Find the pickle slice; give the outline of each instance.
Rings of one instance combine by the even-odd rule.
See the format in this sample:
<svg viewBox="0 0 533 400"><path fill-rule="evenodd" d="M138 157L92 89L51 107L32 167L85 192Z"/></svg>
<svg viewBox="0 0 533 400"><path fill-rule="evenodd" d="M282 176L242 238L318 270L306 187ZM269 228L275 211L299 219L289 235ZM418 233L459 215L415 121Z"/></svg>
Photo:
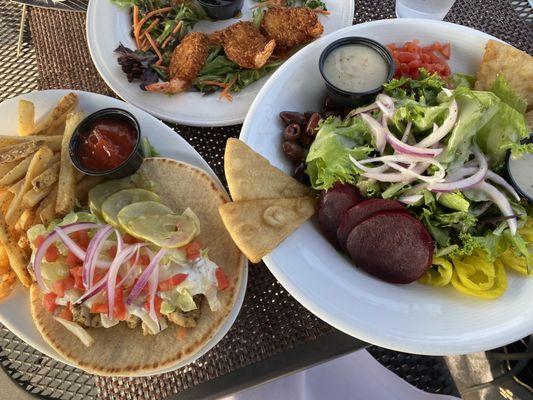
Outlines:
<svg viewBox="0 0 533 400"><path fill-rule="evenodd" d="M101 209L104 202L110 196L119 191L125 189L134 187L134 186L130 178L125 178L121 179L113 180L106 181L96 186L89 191L88 198L88 202L91 212L101 218L102 218Z"/></svg>
<svg viewBox="0 0 533 400"><path fill-rule="evenodd" d="M118 221L121 228L134 237L135 233L129 228L129 224L132 220L142 216L152 216L152 217L169 214L172 214L172 210L162 203L154 201L141 201L126 206L121 209L117 216Z"/></svg>
<svg viewBox="0 0 533 400"><path fill-rule="evenodd" d="M175 248L184 246L193 240L196 234L196 228L194 222L186 216L174 214L166 214L164 215L143 215L133 219L127 223L127 231L133 236L153 243L160 247L169 248Z"/></svg>
<svg viewBox="0 0 533 400"><path fill-rule="evenodd" d="M105 221L114 226L119 226L119 222L117 216L121 209L131 204L143 201L152 201L159 202L160 200L159 196L153 192L143 189L133 188L135 189L123 189L113 194L104 201L101 208L101 213Z"/></svg>

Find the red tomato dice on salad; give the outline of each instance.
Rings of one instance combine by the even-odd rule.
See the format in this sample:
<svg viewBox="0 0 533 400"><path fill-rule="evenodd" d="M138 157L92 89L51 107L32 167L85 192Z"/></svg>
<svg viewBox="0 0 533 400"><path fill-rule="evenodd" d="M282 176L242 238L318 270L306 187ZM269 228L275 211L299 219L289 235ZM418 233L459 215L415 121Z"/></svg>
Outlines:
<svg viewBox="0 0 533 400"><path fill-rule="evenodd" d="M74 287L74 288L79 289L84 289L82 277L83 266L77 266L79 267L72 268L71 267L69 271L75 282Z"/></svg>
<svg viewBox="0 0 533 400"><path fill-rule="evenodd" d="M180 273L175 275L170 278L163 281L160 281L158 285L158 290L161 291L167 291L172 289L180 284L187 278L188 274L187 274Z"/></svg>
<svg viewBox="0 0 533 400"><path fill-rule="evenodd" d="M158 316L160 315L160 311L162 300L159 296L155 296L154 299L154 308ZM149 312L150 311L150 307L149 298L147 298L144 305L145 310Z"/></svg>
<svg viewBox="0 0 533 400"><path fill-rule="evenodd" d="M70 321L72 321L73 315L69 307L65 307L59 312L58 316L63 319Z"/></svg>
<svg viewBox="0 0 533 400"><path fill-rule="evenodd" d="M53 262L57 261L59 254L59 252L56 246L52 244L47 249L45 255L45 260L48 262Z"/></svg>
<svg viewBox="0 0 533 400"><path fill-rule="evenodd" d="M217 280L218 288L219 290L223 290L227 288L229 286L229 282L227 277L223 269L219 267L218 267L215 272Z"/></svg>
<svg viewBox="0 0 533 400"><path fill-rule="evenodd" d="M58 296L54 293L52 292L48 292L50 293L45 293L43 297L43 307L49 312L53 312L58 306L55 302Z"/></svg>
<svg viewBox="0 0 533 400"><path fill-rule="evenodd" d="M187 258L190 261L196 260L200 255L201 245L198 241L194 241L190 243L185 247Z"/></svg>
<svg viewBox="0 0 533 400"><path fill-rule="evenodd" d="M444 78L450 75L451 71L446 60L449 60L451 55L451 44L447 43L443 45L438 41L428 46L420 46L420 42L415 39L399 47L394 44L390 44L386 46L391 53L396 65L395 78L406 76L417 80L419 73L418 68L424 68L431 73L436 73Z"/></svg>
<svg viewBox="0 0 533 400"><path fill-rule="evenodd" d="M65 291L66 291L73 288L75 284L75 282L73 278L72 277L68 277L63 279L55 281L52 289L55 294L59 297L63 297L65 295Z"/></svg>

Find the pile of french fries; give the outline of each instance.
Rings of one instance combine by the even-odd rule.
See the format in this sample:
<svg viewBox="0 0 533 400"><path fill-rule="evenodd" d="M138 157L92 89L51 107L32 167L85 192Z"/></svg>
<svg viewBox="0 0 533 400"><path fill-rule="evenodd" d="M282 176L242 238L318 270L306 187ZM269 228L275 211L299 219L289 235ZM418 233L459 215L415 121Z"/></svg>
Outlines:
<svg viewBox="0 0 533 400"><path fill-rule="evenodd" d="M35 123L35 107L31 101L19 100L18 113L18 135L0 135L0 298L7 296L12 290L17 279L25 286L30 286L32 281L27 269L31 251L26 233L29 228L37 224L47 225L56 218L61 217L74 210L76 204L83 204L89 190L101 181L100 177L87 176L77 171L71 162L69 154L69 142L76 127L84 117L82 112L77 111L78 99L76 94L70 93L65 96L39 121Z"/></svg>

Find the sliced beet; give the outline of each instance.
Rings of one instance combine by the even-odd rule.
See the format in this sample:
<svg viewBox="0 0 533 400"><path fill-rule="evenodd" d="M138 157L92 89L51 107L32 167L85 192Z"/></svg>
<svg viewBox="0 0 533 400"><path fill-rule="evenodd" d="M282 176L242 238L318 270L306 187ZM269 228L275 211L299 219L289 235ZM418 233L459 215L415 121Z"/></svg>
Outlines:
<svg viewBox="0 0 533 400"><path fill-rule="evenodd" d="M319 201L318 219L321 227L326 236L334 245L338 246L336 232L343 214L347 210L360 202L364 199L358 189L354 185L337 183L330 189L321 193Z"/></svg>
<svg viewBox="0 0 533 400"><path fill-rule="evenodd" d="M337 236L338 242L341 248L346 249L346 244L349 234L356 225L366 218L380 211L393 211L408 212L403 205L397 201L385 199L370 199L361 202L353 207L345 211L337 230Z"/></svg>
<svg viewBox="0 0 533 400"><path fill-rule="evenodd" d="M347 249L356 266L376 277L390 283L410 283L420 278L431 265L434 245L430 234L422 223L407 213L394 211L383 211L375 214L363 220L350 232L347 242Z"/></svg>

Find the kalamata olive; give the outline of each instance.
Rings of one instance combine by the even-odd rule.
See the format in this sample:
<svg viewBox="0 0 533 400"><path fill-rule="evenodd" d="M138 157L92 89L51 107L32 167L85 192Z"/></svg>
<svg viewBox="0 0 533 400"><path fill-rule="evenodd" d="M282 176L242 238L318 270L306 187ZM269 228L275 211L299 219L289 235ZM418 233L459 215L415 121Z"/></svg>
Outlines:
<svg viewBox="0 0 533 400"><path fill-rule="evenodd" d="M315 111L308 111L304 112L304 115L306 119L306 121L309 120L309 119L312 115L314 112Z"/></svg>
<svg viewBox="0 0 533 400"><path fill-rule="evenodd" d="M307 166L305 162L301 162L296 168L293 175L295 179L304 184L310 186L311 184L309 176L305 173Z"/></svg>
<svg viewBox="0 0 533 400"><path fill-rule="evenodd" d="M298 112L284 111L279 114L279 115L285 124L286 125L293 124L297 124L301 126L301 127L305 127L306 121L306 119L303 114L302 114Z"/></svg>
<svg viewBox="0 0 533 400"><path fill-rule="evenodd" d="M298 144L293 142L285 141L282 145L283 152L291 159L298 162L303 160L305 156L305 150Z"/></svg>
<svg viewBox="0 0 533 400"><path fill-rule="evenodd" d="M315 112L308 119L305 131L306 134L312 137L316 136L316 129L320 120L320 116L319 114Z"/></svg>
<svg viewBox="0 0 533 400"><path fill-rule="evenodd" d="M287 125L283 132L283 138L288 141L295 142L301 137L301 129L300 125L299 125L295 123Z"/></svg>

